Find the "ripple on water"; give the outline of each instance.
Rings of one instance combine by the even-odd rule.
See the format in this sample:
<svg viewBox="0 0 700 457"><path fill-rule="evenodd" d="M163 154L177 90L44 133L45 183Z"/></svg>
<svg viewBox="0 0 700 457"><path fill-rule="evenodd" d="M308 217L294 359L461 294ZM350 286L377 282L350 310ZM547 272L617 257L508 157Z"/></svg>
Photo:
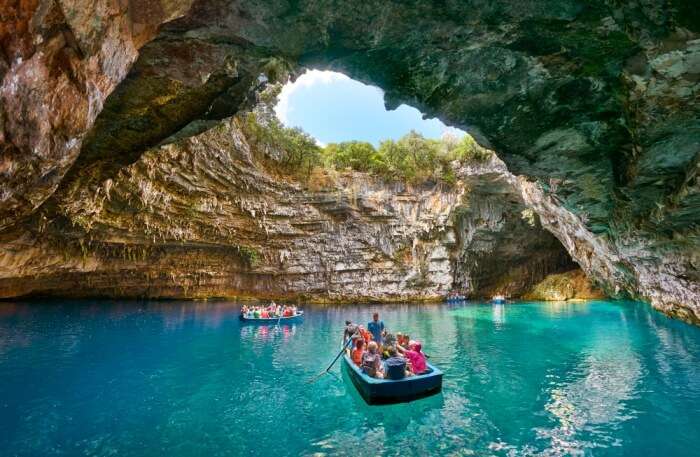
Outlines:
<svg viewBox="0 0 700 457"><path fill-rule="evenodd" d="M474 455L478 456L649 455L680 456L697 455L697 431L700 427L700 329L672 321L637 303L594 301L583 303L520 303L509 305L470 304L455 306L396 305L308 308L303 323L266 327L242 324L237 319L238 306L227 302L150 304L104 303L0 304L0 455L34 456L71 455L168 456L215 455ZM303 382L324 369L337 352L345 317L363 323L376 308L391 331L401 330L422 341L432 361L445 371L443 393L408 404L368 407L339 367L311 384Z"/></svg>

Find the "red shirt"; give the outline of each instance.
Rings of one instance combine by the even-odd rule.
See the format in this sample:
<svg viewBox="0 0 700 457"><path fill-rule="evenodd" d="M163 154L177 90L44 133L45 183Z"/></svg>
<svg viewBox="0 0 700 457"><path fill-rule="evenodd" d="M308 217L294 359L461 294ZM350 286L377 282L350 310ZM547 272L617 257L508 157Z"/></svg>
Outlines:
<svg viewBox="0 0 700 457"><path fill-rule="evenodd" d="M351 357L354 363L359 366L361 364L362 360L362 356L364 352L365 352L363 347L362 349L354 348L351 353Z"/></svg>

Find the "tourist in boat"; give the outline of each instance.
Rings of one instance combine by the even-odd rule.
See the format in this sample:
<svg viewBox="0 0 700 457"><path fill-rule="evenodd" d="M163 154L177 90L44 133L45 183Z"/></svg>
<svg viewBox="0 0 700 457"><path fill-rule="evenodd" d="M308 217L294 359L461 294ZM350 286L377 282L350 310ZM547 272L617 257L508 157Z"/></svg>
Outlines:
<svg viewBox="0 0 700 457"><path fill-rule="evenodd" d="M387 359L390 357L389 350L390 347L395 347L397 343L397 337L392 334L386 331L383 338L382 353L382 358Z"/></svg>
<svg viewBox="0 0 700 457"><path fill-rule="evenodd" d="M380 356L378 352L378 346L376 342L373 341L368 344L366 352L362 355L362 360L361 367L364 372L371 377L379 378L383 378L384 374Z"/></svg>
<svg viewBox="0 0 700 457"><path fill-rule="evenodd" d="M365 351L364 346L365 348L365 341L361 338L357 338L355 344L355 348L352 350L351 355L352 361L358 366L360 366L362 362L362 358Z"/></svg>
<svg viewBox="0 0 700 457"><path fill-rule="evenodd" d="M416 341L410 341L408 345L408 350L404 350L404 355L408 361L410 365L410 369L412 373L417 375L422 373L426 371L427 365L425 356L422 352L422 346L420 342Z"/></svg>
<svg viewBox="0 0 700 457"><path fill-rule="evenodd" d="M349 320L345 320L345 327L343 335L343 344L347 344L348 339L351 338L354 340L360 337L359 329L357 325L353 323Z"/></svg>
<svg viewBox="0 0 700 457"><path fill-rule="evenodd" d="M389 357L384 363L385 367L385 378L393 380L400 380L411 374L407 367L407 362L405 358L400 355L395 346L391 346L387 349Z"/></svg>
<svg viewBox="0 0 700 457"><path fill-rule="evenodd" d="M373 320L367 324L367 330L371 333L373 341L379 345L383 345L383 338L385 331L384 322L379 320L379 313L375 312L373 315Z"/></svg>
<svg viewBox="0 0 700 457"><path fill-rule="evenodd" d="M368 344L371 340L372 342L372 336L370 332L361 325L359 325L358 328L360 336L364 339L365 343L366 344Z"/></svg>

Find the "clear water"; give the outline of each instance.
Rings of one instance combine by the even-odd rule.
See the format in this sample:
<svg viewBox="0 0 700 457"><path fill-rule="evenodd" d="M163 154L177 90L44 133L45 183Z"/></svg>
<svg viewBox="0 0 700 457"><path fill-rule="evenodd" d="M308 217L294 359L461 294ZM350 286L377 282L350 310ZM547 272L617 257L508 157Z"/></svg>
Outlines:
<svg viewBox="0 0 700 457"><path fill-rule="evenodd" d="M0 456L109 455L127 456L310 455L520 455L700 456L700 329L666 318L642 304L600 301L571 304L525 303L504 306L478 305L403 305L308 308L304 323L279 329L239 324L237 304L204 302L119 303L107 302L0 303ZM311 385L303 382L324 368L336 353L344 318L365 321L376 308L390 329L407 331L424 342L424 349L445 372L443 393L408 404L368 407L339 368Z"/></svg>

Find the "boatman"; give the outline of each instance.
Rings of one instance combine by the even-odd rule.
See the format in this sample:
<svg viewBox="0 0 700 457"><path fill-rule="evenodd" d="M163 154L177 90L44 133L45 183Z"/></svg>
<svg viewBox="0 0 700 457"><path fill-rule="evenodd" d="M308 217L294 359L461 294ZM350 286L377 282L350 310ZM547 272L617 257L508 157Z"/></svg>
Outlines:
<svg viewBox="0 0 700 457"><path fill-rule="evenodd" d="M344 344L347 344L348 337L353 339L353 346L355 345L356 339L360 337L358 330L358 326L350 321L351 320L346 320L345 323L346 325L344 330L343 341Z"/></svg>
<svg viewBox="0 0 700 457"><path fill-rule="evenodd" d="M373 320L368 323L367 327L368 331L372 334L373 340L381 347L383 341L384 327L383 321L379 321L379 314L375 312L373 315Z"/></svg>

